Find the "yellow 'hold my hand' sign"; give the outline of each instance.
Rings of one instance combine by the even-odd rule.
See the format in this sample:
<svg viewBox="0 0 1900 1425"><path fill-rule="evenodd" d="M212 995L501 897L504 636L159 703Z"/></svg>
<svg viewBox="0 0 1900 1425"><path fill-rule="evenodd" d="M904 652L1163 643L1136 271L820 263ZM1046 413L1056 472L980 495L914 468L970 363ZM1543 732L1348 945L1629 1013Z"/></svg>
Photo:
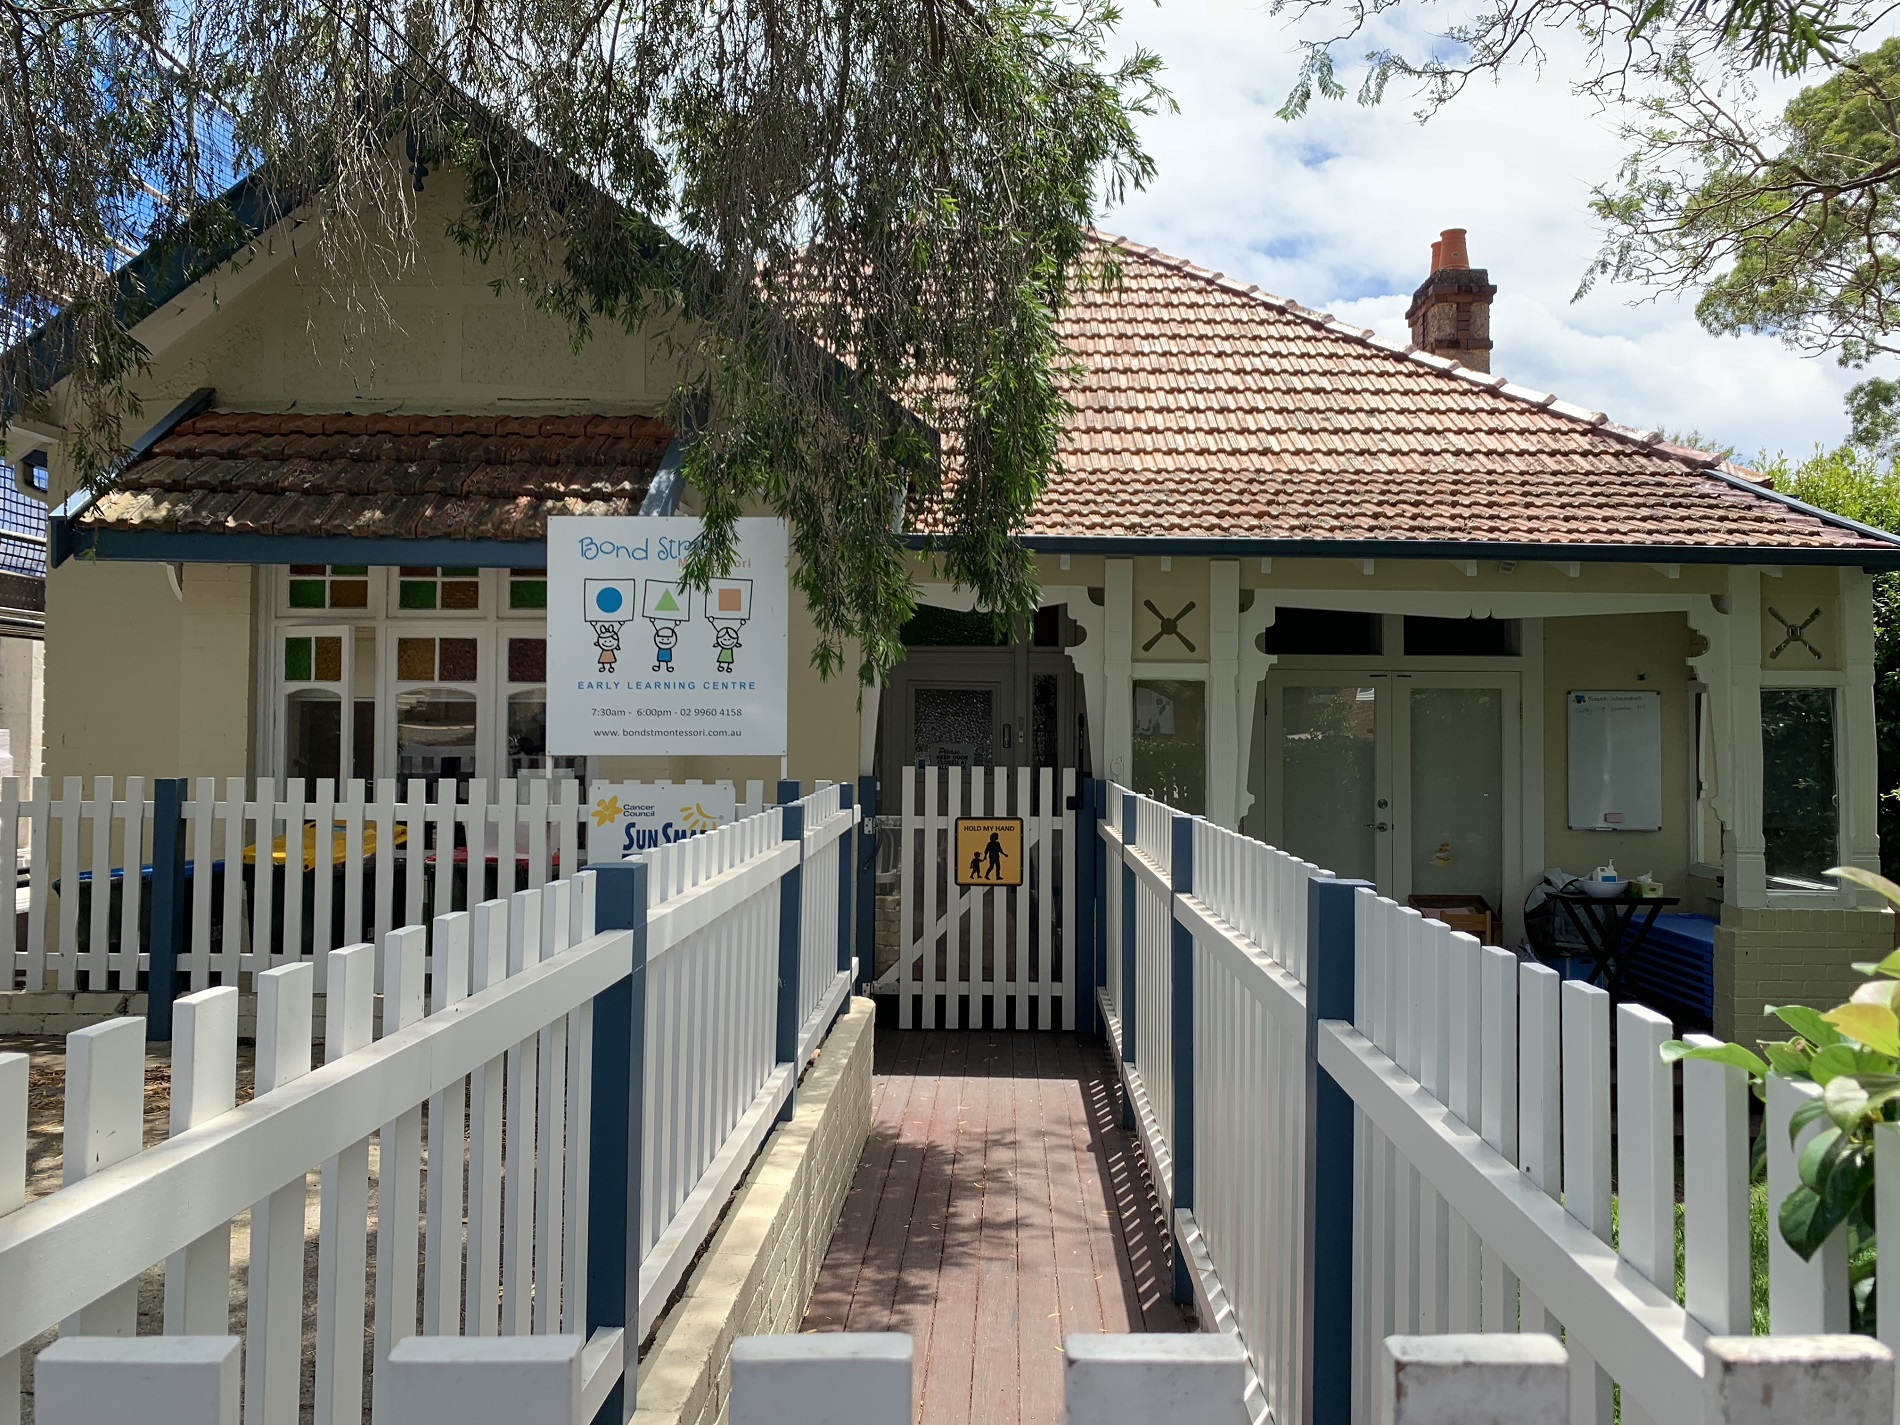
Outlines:
<svg viewBox="0 0 1900 1425"><path fill-rule="evenodd" d="M1020 886L1023 882L1023 820L1019 818L957 818L955 822L955 862L956 884L963 887L982 886Z"/></svg>

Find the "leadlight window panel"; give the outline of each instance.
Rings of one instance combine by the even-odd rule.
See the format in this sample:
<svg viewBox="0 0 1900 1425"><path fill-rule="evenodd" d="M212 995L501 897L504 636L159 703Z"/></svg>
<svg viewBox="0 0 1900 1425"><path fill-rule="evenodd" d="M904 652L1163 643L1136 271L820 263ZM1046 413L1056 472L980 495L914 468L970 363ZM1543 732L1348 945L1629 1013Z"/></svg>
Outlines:
<svg viewBox="0 0 1900 1425"><path fill-rule="evenodd" d="M545 610L547 606L547 575L545 569L510 569L509 574L507 605L510 610Z"/></svg>
<svg viewBox="0 0 1900 1425"><path fill-rule="evenodd" d="M546 638L509 637L507 641L507 681L512 684L539 684L546 682Z"/></svg>
<svg viewBox="0 0 1900 1425"><path fill-rule="evenodd" d="M285 683L340 683L343 678L343 640L339 635L321 634L309 636L288 636L283 641L283 675Z"/></svg>
<svg viewBox="0 0 1900 1425"><path fill-rule="evenodd" d="M396 641L396 677L399 682L473 683L478 677L478 648L476 639L457 637L399 636Z"/></svg>
<svg viewBox="0 0 1900 1425"><path fill-rule="evenodd" d="M330 566L315 564L289 566L287 605L294 610L368 609L369 604L369 566Z"/></svg>
<svg viewBox="0 0 1900 1425"><path fill-rule="evenodd" d="M425 611L472 612L480 609L480 570L471 566L402 566L398 572L397 606L404 611Z"/></svg>

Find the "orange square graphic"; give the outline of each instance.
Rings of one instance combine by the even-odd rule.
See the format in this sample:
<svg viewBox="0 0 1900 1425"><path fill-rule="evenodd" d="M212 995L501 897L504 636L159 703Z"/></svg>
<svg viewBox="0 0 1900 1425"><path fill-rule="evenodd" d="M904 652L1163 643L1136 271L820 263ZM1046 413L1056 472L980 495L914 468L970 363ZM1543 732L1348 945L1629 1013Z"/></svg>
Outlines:
<svg viewBox="0 0 1900 1425"><path fill-rule="evenodd" d="M720 612L740 612L743 606L741 591L737 588L723 587L717 590L717 605Z"/></svg>

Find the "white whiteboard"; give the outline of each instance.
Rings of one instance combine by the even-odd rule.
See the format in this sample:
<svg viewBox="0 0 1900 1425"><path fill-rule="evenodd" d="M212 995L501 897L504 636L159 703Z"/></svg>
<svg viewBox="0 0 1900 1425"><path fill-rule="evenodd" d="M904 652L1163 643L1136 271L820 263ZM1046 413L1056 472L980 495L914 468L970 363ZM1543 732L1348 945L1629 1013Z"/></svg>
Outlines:
<svg viewBox="0 0 1900 1425"><path fill-rule="evenodd" d="M1575 830L1652 831L1662 829L1661 694L1654 691L1578 692L1568 693L1568 825Z"/></svg>

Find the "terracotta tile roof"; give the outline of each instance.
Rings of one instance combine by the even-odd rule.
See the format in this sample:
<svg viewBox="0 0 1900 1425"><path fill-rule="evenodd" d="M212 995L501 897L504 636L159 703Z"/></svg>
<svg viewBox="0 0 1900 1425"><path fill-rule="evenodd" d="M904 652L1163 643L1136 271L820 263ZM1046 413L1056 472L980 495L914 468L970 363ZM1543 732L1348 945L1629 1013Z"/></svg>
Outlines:
<svg viewBox="0 0 1900 1425"><path fill-rule="evenodd" d="M1121 255L1121 287L1087 293L1066 313L1061 330L1087 374L1070 393L1074 408L1057 473L1028 523L1030 535L1216 538L1298 541L1436 541L1520 545L1886 550L1896 545L1824 521L1756 490L1760 478L1570 405L1377 338L1373 334L1126 240L1103 237Z"/></svg>
<svg viewBox="0 0 1900 1425"><path fill-rule="evenodd" d="M82 518L84 527L186 533L542 541L549 514L636 514L674 433L668 425L640 416L359 415L330 413L205 412L184 421L155 443Z"/></svg>

